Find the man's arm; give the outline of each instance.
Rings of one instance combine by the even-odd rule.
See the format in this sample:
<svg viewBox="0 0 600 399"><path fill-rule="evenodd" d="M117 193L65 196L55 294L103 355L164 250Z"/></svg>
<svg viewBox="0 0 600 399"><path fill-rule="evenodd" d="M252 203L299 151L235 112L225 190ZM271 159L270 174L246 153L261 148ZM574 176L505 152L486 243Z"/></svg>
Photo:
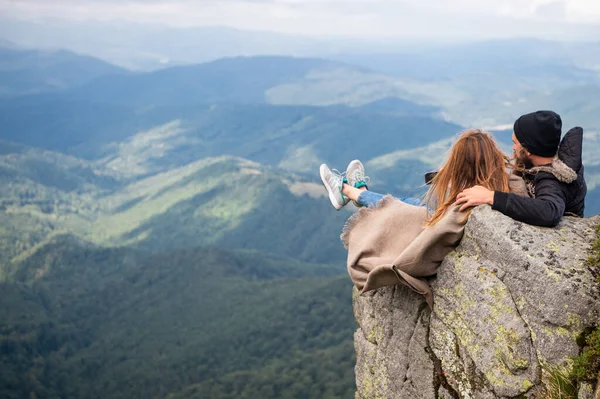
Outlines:
<svg viewBox="0 0 600 399"><path fill-rule="evenodd" d="M456 203L463 206L459 209L462 211L469 207L484 204L491 204L492 208L499 211L515 220L538 226L552 227L558 224L564 213L566 205L566 196L564 190L564 185L554 178L549 176L546 178L538 178L535 185L535 198L523 197L513 193L495 192L489 190L481 186L476 186L465 190L458 195Z"/></svg>
<svg viewBox="0 0 600 399"><path fill-rule="evenodd" d="M492 208L499 211L515 220L538 226L553 227L559 223L564 213L566 205L566 196L563 189L564 185L554 178L542 178L537 181L535 185L535 198L530 198L519 196L515 194L495 191Z"/></svg>

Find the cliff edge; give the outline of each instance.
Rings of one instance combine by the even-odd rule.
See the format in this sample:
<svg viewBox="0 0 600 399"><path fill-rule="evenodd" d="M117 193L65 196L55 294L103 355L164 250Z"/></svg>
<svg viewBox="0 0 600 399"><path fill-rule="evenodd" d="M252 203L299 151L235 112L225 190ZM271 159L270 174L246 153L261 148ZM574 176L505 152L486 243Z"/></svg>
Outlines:
<svg viewBox="0 0 600 399"><path fill-rule="evenodd" d="M600 222L600 216L585 219L566 217L553 229L532 226L515 221L486 206L477 208L470 217L462 242L456 250L446 257L432 283L435 304L432 312L421 296L400 285L377 290L360 297L355 288L353 298L355 316L359 326L355 334L357 399L435 399L444 398L483 399L506 398L548 398L549 370L569 369L573 357L580 354L584 332L596 327L600 321L600 286L597 269L588 262L596 236L595 226ZM589 391L594 387L588 386L580 391Z"/></svg>

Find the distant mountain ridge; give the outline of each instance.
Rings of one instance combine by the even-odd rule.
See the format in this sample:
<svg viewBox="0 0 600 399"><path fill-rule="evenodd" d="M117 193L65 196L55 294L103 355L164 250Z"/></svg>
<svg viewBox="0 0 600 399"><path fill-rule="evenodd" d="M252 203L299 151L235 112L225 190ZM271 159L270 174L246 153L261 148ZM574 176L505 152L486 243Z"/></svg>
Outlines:
<svg viewBox="0 0 600 399"><path fill-rule="evenodd" d="M281 56L259 56L227 58L203 64L173 67L153 72L139 73L131 76L107 77L96 81L71 93L73 98L96 102L107 102L124 105L150 105L155 106L168 105L172 106L199 103L224 102L249 103L261 103L266 101L264 92L273 87L285 83L299 81L313 70L331 69L345 64L320 59L280 57Z"/></svg>
<svg viewBox="0 0 600 399"><path fill-rule="evenodd" d="M140 23L130 27L126 24L97 21L88 21L84 22L51 20L33 22L4 18L0 22L4 28L0 36L18 44L42 48L65 48L73 51L92 55L132 70L154 70L177 65L207 62L222 58L243 55L253 56L266 54L290 56L310 56L327 52L331 45L320 40L297 36L256 31L246 31L220 26L208 27L176 28Z"/></svg>
<svg viewBox="0 0 600 399"><path fill-rule="evenodd" d="M487 56L491 53L544 56L550 54L560 58L568 55L586 62L597 58L593 50L594 43L569 42L582 36L577 33L587 32L583 36L588 38L598 37L598 29L585 24L571 30L572 36L568 39L566 34L557 42L526 38L488 40L454 44L445 40L432 40L413 38L403 40L399 38L382 39L336 38L319 38L262 31L242 30L221 26L211 26L178 28L145 23L132 23L88 20L84 22L60 19L37 21L27 21L4 18L0 22L3 26L2 37L21 45L42 48L65 48L76 52L90 54L130 69L141 70L159 69L167 66L205 62L221 58L243 55L253 56L269 54L274 55L333 58L338 55L359 54L365 59L372 55L393 53L414 54L420 52L443 52L445 48L451 48L451 52L463 54L481 52Z"/></svg>
<svg viewBox="0 0 600 399"><path fill-rule="evenodd" d="M430 45L419 48L364 54L343 54L330 57L335 60L361 66L395 76L412 77L426 80L463 78L468 75L490 72L497 74L511 74L515 76L534 76L536 72L546 73L551 67L553 73L565 76L578 76L583 79L598 79L598 75L594 73L594 67L600 66L600 42L589 41L571 43L537 39L515 38L517 39L499 39L444 45Z"/></svg>
<svg viewBox="0 0 600 399"><path fill-rule="evenodd" d="M0 98L10 97L62 90L82 85L102 76L125 74L127 71L101 60L87 56L83 56L64 50L46 51L20 49L12 47L8 47L0 45Z"/></svg>

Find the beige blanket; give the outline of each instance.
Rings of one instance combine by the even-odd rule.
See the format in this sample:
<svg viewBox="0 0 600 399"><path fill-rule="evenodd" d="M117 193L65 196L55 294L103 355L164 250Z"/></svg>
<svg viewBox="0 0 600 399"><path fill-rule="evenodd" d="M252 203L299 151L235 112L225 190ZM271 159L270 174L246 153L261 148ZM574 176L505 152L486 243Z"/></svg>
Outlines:
<svg viewBox="0 0 600 399"><path fill-rule="evenodd" d="M402 283L419 293L425 295L428 305L433 307L433 296L426 278L435 275L444 257L458 245L462 237L467 216L467 212L459 212L459 207L451 207L443 218L433 226L424 228L428 212L426 208L407 204L387 195L374 207L362 208L349 219L344 227L341 238L348 251L347 267L351 278L356 286L362 293L382 287ZM526 196L526 188L522 179L511 176L511 191Z"/></svg>

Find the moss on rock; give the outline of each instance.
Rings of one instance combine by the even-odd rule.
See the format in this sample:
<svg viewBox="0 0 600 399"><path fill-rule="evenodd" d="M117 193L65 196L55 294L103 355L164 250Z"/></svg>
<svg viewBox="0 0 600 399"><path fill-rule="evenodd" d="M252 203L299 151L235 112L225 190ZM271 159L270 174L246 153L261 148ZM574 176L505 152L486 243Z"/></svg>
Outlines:
<svg viewBox="0 0 600 399"><path fill-rule="evenodd" d="M598 328L588 335L585 340L586 344L581 355L574 359L572 374L573 378L580 382L584 381L595 382L600 374L600 328Z"/></svg>

